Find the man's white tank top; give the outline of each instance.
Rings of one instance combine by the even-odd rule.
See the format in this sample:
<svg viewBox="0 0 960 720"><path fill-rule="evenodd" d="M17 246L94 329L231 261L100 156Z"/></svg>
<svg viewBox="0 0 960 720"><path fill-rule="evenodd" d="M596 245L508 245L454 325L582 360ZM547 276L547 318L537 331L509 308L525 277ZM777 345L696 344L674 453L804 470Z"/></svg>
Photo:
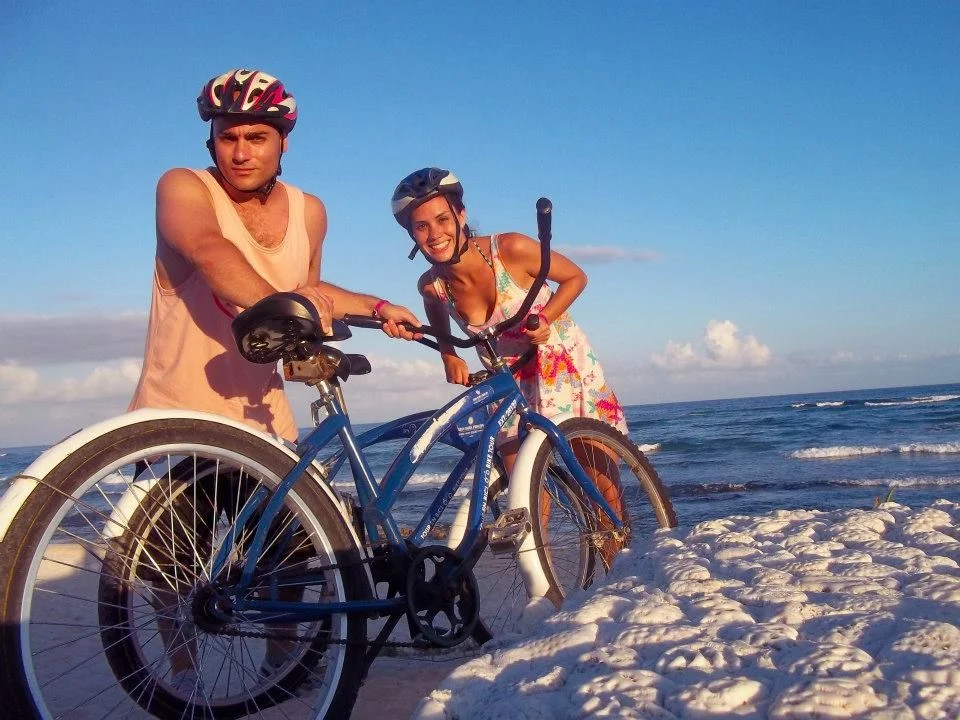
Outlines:
<svg viewBox="0 0 960 720"><path fill-rule="evenodd" d="M241 309L216 296L195 269L184 282L172 289L162 289L155 269L143 367L138 386L128 409L151 408L180 408L211 412L237 419L276 435L295 441L297 434L296 424L276 365L251 364L239 354L229 325ZM284 239L275 248L263 248L249 233L226 193L209 172L193 170L209 190L222 235L236 246L257 273L280 291L291 291L306 284L309 276L310 250L304 215L304 194L298 189L278 181L277 188L283 188L288 198L288 223Z"/></svg>

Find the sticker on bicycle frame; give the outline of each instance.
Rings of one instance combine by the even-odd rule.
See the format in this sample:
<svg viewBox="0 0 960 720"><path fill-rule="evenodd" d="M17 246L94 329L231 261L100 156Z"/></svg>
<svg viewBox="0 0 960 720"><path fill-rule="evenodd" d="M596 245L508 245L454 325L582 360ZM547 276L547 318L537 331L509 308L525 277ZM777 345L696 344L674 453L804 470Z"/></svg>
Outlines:
<svg viewBox="0 0 960 720"><path fill-rule="evenodd" d="M496 423L498 432L503 426L507 420L515 412L518 401L515 399L509 403L504 412L501 413ZM495 443L490 443L487 449L484 459L485 467L489 470L492 466ZM484 495L486 492L486 488L484 488Z"/></svg>
<svg viewBox="0 0 960 720"><path fill-rule="evenodd" d="M442 502L430 518L427 525L421 533L417 536L416 541L421 542L425 540L429 534L429 530L435 525L454 496L456 491L459 487L459 483L456 488L451 488L444 494Z"/></svg>
<svg viewBox="0 0 960 720"><path fill-rule="evenodd" d="M461 398L440 415L431 419L429 426L411 449L410 456L411 462L417 463L440 435L445 431L452 420L468 402L468 398Z"/></svg>
<svg viewBox="0 0 960 720"><path fill-rule="evenodd" d="M462 438L469 438L482 432L489 415L484 411L478 411L470 414L458 421L455 427L455 431L457 435Z"/></svg>
<svg viewBox="0 0 960 720"><path fill-rule="evenodd" d="M473 391L472 398L472 402L477 404L482 403L493 395L493 391L485 388L478 388Z"/></svg>

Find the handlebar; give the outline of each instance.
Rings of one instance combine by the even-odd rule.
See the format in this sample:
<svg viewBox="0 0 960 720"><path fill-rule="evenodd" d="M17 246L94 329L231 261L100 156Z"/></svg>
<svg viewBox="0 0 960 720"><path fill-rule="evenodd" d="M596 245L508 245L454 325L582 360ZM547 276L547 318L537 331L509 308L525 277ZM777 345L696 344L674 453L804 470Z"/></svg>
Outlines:
<svg viewBox="0 0 960 720"><path fill-rule="evenodd" d="M464 339L427 325L417 327L407 323L399 323L407 330L425 336L432 336L436 341L423 336L415 341L440 352L440 342L462 349L470 349L483 342L492 340L517 324L522 318L526 317L525 327L530 331L540 328L540 317L536 315L527 315L546 280L550 269L550 247L552 236L552 203L548 198L542 197L536 203L538 238L540 245L540 268L519 309L513 316L469 338ZM383 322L379 318L357 315L347 315L342 319L347 325L381 330ZM510 366L510 371L515 371L534 356L536 348L532 347ZM489 371L480 371L469 375L469 385L477 384L489 376Z"/></svg>
<svg viewBox="0 0 960 720"><path fill-rule="evenodd" d="M484 341L493 339L514 326L527 314L547 278L550 268L550 245L552 237L552 202L547 198L541 197L536 204L538 234L541 258L539 271L518 311L511 317L467 339L458 337L427 325L417 327L406 323L399 323L409 331L436 338L439 342L448 344L461 349L470 349ZM373 317L354 315L346 315L343 319L349 326L381 329L382 321ZM529 316L526 322L526 327L531 330L538 329L540 320L538 316ZM416 341L439 352L439 344L425 337Z"/></svg>

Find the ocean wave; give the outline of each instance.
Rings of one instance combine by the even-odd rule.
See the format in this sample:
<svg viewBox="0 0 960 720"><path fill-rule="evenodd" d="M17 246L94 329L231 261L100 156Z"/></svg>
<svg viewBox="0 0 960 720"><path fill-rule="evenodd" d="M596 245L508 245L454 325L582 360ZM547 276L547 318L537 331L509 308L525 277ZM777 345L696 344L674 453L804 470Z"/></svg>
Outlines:
<svg viewBox="0 0 960 720"><path fill-rule="evenodd" d="M836 486L872 487L889 487L893 488L900 487L951 487L960 485L960 476L943 476L939 477L914 477L891 479L840 479L830 481L824 484Z"/></svg>
<svg viewBox="0 0 960 720"><path fill-rule="evenodd" d="M638 447L643 454L647 455L657 452L661 449L661 443L655 443L651 444L639 444Z"/></svg>
<svg viewBox="0 0 960 720"><path fill-rule="evenodd" d="M795 409L816 408L863 407L888 407L909 406L949 402L960 399L960 394L936 394L930 395L913 396L906 398L875 398L862 401L846 400L803 401L791 403L790 406Z"/></svg>
<svg viewBox="0 0 960 720"><path fill-rule="evenodd" d="M797 459L828 459L857 457L884 454L951 454L960 453L960 442L948 442L946 443L915 443L888 447L868 446L840 446L808 448L791 452L790 457Z"/></svg>
<svg viewBox="0 0 960 720"><path fill-rule="evenodd" d="M960 394L950 394L946 395L934 395L910 397L911 398L900 400L881 400L865 401L864 405L870 407L905 406L934 403L947 402L960 399Z"/></svg>

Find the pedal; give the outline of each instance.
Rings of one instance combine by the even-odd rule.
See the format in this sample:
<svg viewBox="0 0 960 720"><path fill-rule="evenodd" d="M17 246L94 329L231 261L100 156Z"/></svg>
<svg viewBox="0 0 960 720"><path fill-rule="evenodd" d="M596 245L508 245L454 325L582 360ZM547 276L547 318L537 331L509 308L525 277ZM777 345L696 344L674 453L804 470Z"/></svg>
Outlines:
<svg viewBox="0 0 960 720"><path fill-rule="evenodd" d="M527 535L533 529L528 508L522 507L506 511L494 522L483 525L487 533L487 539L490 550L495 554L512 553L519 549Z"/></svg>

